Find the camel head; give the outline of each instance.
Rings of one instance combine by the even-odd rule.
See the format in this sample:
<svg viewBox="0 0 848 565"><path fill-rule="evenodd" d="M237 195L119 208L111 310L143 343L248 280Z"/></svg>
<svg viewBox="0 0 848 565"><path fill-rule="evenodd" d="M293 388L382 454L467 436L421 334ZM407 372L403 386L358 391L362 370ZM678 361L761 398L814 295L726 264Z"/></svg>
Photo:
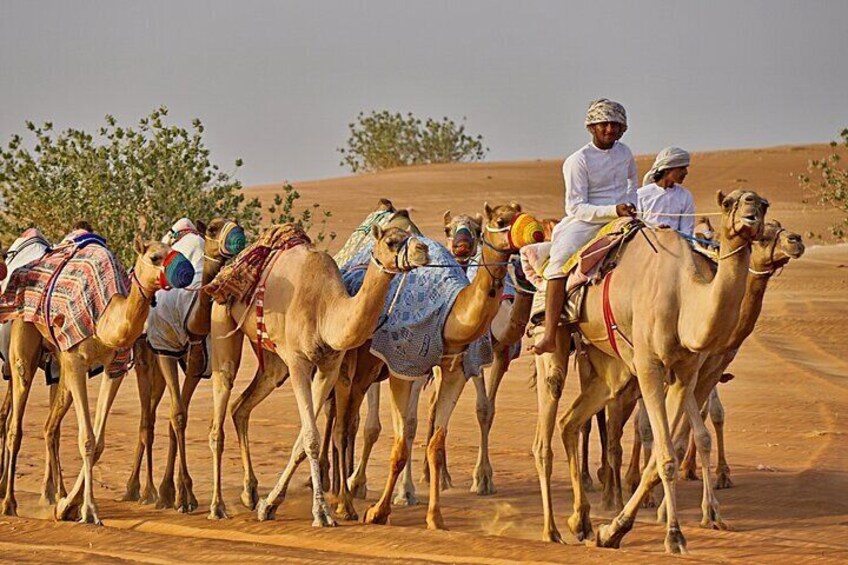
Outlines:
<svg viewBox="0 0 848 565"><path fill-rule="evenodd" d="M462 214L452 216L450 210L444 212L444 227L447 240L447 246L452 254L461 265L465 265L477 255L479 241L481 237L483 220L482 215L478 213L474 217Z"/></svg>
<svg viewBox="0 0 848 565"><path fill-rule="evenodd" d="M372 253L372 259L377 266L385 272L392 274L409 271L417 267L429 265L429 254L427 246L416 237L404 230L396 227L385 227L375 224L371 229L371 233L375 240L375 244Z"/></svg>
<svg viewBox="0 0 848 565"><path fill-rule="evenodd" d="M394 227L415 235L422 235L418 227L411 219L409 209L401 209L395 210L394 207L388 220L383 225L384 228Z"/></svg>
<svg viewBox="0 0 848 565"><path fill-rule="evenodd" d="M762 235L754 244L752 248L751 265L750 270L756 274L772 274L787 264L790 259L798 259L803 255L805 248L801 235L783 228L777 220L770 220L765 223Z"/></svg>
<svg viewBox="0 0 848 565"><path fill-rule="evenodd" d="M726 241L730 241L741 238L744 242L750 242L759 237L764 227L766 213L769 205L768 201L752 191L736 190L725 196L720 190L717 194L717 200L722 212L721 235Z"/></svg>
<svg viewBox="0 0 848 565"><path fill-rule="evenodd" d="M194 277L194 269L190 261L181 253L172 249L166 244L153 240L144 240L138 233L134 240L133 244L137 257L131 275L132 282L137 285L143 296L150 302L157 290L173 288L184 288L191 284Z"/></svg>
<svg viewBox="0 0 848 565"><path fill-rule="evenodd" d="M484 214L485 222L482 240L484 244L502 253L507 254L515 253L522 247L529 244L542 242L544 238L544 231L540 223L532 216L523 212L519 203L514 201L506 205L497 206L493 208L489 206L488 202L484 203Z"/></svg>
<svg viewBox="0 0 848 565"><path fill-rule="evenodd" d="M391 200L384 198L380 198L377 207L374 211L381 212L395 212L396 210Z"/></svg>
<svg viewBox="0 0 848 565"><path fill-rule="evenodd" d="M207 226L199 221L195 222L199 231L204 237L204 254L206 258L211 259L219 264L233 257L242 251L246 245L246 236L244 230L236 222L223 218L214 218Z"/></svg>

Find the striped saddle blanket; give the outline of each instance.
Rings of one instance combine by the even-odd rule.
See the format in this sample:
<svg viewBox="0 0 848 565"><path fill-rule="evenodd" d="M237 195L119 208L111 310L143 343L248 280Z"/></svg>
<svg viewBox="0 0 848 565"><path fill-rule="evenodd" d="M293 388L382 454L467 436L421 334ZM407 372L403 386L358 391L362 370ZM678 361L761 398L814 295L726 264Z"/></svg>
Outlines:
<svg viewBox="0 0 848 565"><path fill-rule="evenodd" d="M105 247L105 240L88 232L73 232L59 245L49 251L41 258L15 270L0 300L0 323L17 318L48 328L52 342L61 351L66 351L95 333L97 323L114 295L128 296L129 280L126 270L118 258ZM108 373L113 376L127 371L131 358L131 349L118 351Z"/></svg>

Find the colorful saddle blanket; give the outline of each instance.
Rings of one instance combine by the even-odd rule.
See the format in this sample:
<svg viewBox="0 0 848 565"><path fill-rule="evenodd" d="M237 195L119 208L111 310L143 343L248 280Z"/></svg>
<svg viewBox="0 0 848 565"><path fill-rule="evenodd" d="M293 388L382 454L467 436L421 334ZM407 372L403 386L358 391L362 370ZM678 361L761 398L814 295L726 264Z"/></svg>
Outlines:
<svg viewBox="0 0 848 565"><path fill-rule="evenodd" d="M439 365L444 353L442 333L448 315L459 292L470 284L466 274L450 253L443 245L424 237L418 238L428 246L431 263L435 265L451 265L446 268L419 268L394 278L385 302L381 318L372 340L371 352L386 362L392 372L398 376L410 379L430 376L433 368ZM480 375L482 367L491 364L493 356L489 333L468 346L463 355L462 366L467 378ZM369 239L357 255L341 269L345 286L351 295L356 294L361 287L373 248L373 239Z"/></svg>
<svg viewBox="0 0 848 565"><path fill-rule="evenodd" d="M49 328L52 343L61 351L66 351L95 333L97 322L103 314L112 298L117 295L127 296L130 282L126 270L118 258L105 247L105 240L89 232L79 230L72 233L41 258L15 270L0 300L0 323L21 317L26 321ZM132 348L118 351L108 372L112 377L128 370Z"/></svg>
<svg viewBox="0 0 848 565"><path fill-rule="evenodd" d="M391 219L394 212L386 210L380 210L370 213L360 225L356 228L342 247L333 258L340 267L350 262L368 243L371 238L370 234L371 228L375 225L385 226Z"/></svg>
<svg viewBox="0 0 848 565"><path fill-rule="evenodd" d="M274 252L293 248L298 245L311 243L311 240L299 224L287 223L285 224L272 226L265 230L259 238L236 256L231 262L224 266L212 282L205 286L204 290L212 296L215 301L222 304L232 300L243 302L249 301L269 260Z"/></svg>

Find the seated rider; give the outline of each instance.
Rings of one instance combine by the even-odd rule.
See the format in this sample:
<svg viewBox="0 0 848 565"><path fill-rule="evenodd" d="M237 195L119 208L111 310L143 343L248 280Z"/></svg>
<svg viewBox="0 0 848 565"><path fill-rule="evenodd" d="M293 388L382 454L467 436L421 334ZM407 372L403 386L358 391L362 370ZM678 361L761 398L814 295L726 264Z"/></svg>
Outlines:
<svg viewBox="0 0 848 565"><path fill-rule="evenodd" d="M655 161L643 180L644 186L638 190L638 208L645 223L654 226L665 226L676 230L686 235L692 235L694 228L694 200L691 192L680 184L687 177L690 155L685 150L675 147L667 147L658 153Z"/></svg>
<svg viewBox="0 0 848 565"><path fill-rule="evenodd" d="M620 216L635 216L637 195L638 175L635 161L629 148L619 141L627 128L626 112L621 104L605 99L592 101L587 111L585 124L592 136L592 141L568 157L562 166L565 185L565 216L553 229L549 263L545 270L546 288L545 328L543 339L531 348L537 354L554 351L557 329L564 306L567 273L563 272L564 265L570 257L592 239L604 225Z"/></svg>

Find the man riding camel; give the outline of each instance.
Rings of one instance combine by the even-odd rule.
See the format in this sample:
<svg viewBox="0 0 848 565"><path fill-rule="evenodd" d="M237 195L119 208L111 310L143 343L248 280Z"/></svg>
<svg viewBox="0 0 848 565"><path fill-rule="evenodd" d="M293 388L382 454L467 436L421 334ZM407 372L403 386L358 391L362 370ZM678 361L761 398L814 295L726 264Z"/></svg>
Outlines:
<svg viewBox="0 0 848 565"><path fill-rule="evenodd" d="M666 226L688 235L693 235L695 210L694 201L691 192L680 184L687 177L690 160L689 152L677 147L667 147L659 152L651 168L643 179L643 186L638 191L638 207L643 220L649 225Z"/></svg>
<svg viewBox="0 0 848 565"><path fill-rule="evenodd" d="M604 225L618 217L636 215L638 176L635 160L629 148L619 140L627 129L626 111L621 104L603 98L590 103L584 124L592 135L592 141L568 157L563 164L563 174L565 185L565 216L553 230L549 262L543 274L547 281L544 337L531 348L536 354L554 352L556 331L564 305L567 273L563 272L563 267L569 258L593 238Z"/></svg>

